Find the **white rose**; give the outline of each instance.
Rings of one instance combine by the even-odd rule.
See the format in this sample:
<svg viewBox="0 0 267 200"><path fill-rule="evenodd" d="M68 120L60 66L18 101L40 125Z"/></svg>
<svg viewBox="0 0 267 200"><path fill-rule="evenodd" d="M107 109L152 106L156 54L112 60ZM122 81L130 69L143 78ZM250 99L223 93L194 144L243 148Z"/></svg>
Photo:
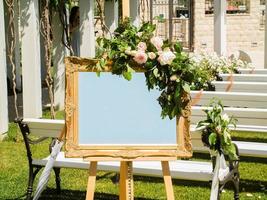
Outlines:
<svg viewBox="0 0 267 200"><path fill-rule="evenodd" d="M176 81L178 78L179 77L175 74L171 76L170 79L172 81Z"/></svg>
<svg viewBox="0 0 267 200"><path fill-rule="evenodd" d="M222 115L222 120L228 122L230 121L228 120L230 120L228 115L226 113Z"/></svg>
<svg viewBox="0 0 267 200"><path fill-rule="evenodd" d="M147 47L146 43L142 42L141 42L137 45L138 51L146 51Z"/></svg>
<svg viewBox="0 0 267 200"><path fill-rule="evenodd" d="M174 53L170 51L165 51L161 52L158 58L158 60L162 66L165 65L171 65L172 62L175 58L176 57Z"/></svg>
<svg viewBox="0 0 267 200"><path fill-rule="evenodd" d="M150 52L149 51L148 56L151 60L154 60L156 58L156 54L154 52Z"/></svg>
<svg viewBox="0 0 267 200"><path fill-rule="evenodd" d="M158 51L160 51L163 45L163 40L159 37L154 37L152 38L151 38L150 42L155 46Z"/></svg>
<svg viewBox="0 0 267 200"><path fill-rule="evenodd" d="M143 64L146 63L147 59L148 58L146 53L142 51L137 51L137 52L133 59L134 59L135 62L139 64Z"/></svg>
<svg viewBox="0 0 267 200"><path fill-rule="evenodd" d="M134 56L138 53L137 52L136 50L132 50L132 52L131 50L129 55Z"/></svg>

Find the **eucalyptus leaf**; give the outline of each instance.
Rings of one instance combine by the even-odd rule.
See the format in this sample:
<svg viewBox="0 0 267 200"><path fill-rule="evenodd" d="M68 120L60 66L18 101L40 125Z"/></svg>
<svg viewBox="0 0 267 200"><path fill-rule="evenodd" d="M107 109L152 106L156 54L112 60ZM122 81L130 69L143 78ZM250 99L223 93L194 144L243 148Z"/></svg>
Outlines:
<svg viewBox="0 0 267 200"><path fill-rule="evenodd" d="M189 85L186 83L184 83L183 86L182 86L185 92L190 93L190 85Z"/></svg>

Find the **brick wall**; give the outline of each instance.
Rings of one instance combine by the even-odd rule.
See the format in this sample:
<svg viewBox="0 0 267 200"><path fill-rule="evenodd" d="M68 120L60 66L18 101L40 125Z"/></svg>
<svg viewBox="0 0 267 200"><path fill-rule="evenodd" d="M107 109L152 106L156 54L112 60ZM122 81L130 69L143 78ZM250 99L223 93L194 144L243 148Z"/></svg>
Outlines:
<svg viewBox="0 0 267 200"><path fill-rule="evenodd" d="M240 50L247 52L254 51L264 51L264 30L261 29L260 22L261 13L260 10L260 0L250 0L250 10L249 14L227 14L227 49L229 53L231 53ZM213 34L214 30L213 23L213 15L205 15L205 0L195 0L195 14L194 37L194 46L196 51L201 50L213 51Z"/></svg>

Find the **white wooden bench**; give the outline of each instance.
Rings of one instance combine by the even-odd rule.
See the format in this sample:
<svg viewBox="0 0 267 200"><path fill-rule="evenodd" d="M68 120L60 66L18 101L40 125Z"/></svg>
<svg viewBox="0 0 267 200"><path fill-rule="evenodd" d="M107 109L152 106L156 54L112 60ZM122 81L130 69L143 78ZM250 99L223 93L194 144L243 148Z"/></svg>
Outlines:
<svg viewBox="0 0 267 200"><path fill-rule="evenodd" d="M32 155L31 148L32 144L40 143L46 138L57 138L61 132L65 124L64 120L36 119L25 119L18 121L24 140L26 146L28 161L29 159L29 176L27 192L27 199L31 199L32 194L33 190L33 183L37 173L45 166L50 156L40 159L35 159ZM177 161L170 161L170 167L172 178L177 179L193 180L202 181L210 181L212 178L212 170L213 168L211 162L177 160ZM64 152L60 152L57 157L54 164L54 169L56 176L56 181L57 191L60 192L60 180L59 176L60 172L60 168L66 168L89 169L90 163L83 160L79 158L66 158ZM149 161L145 162L133 162L133 171L135 175L149 176L156 177L162 177L162 171L161 162L156 162ZM100 162L97 169L102 170L115 172L119 172L120 166L120 162ZM36 141L29 140L33 136ZM36 139L37 138L42 138L40 139Z"/></svg>
<svg viewBox="0 0 267 200"><path fill-rule="evenodd" d="M242 74L267 74L267 69L245 69L239 68L238 71Z"/></svg>
<svg viewBox="0 0 267 200"><path fill-rule="evenodd" d="M204 152L208 152L208 148L201 146L201 132L195 128L197 123L202 120L206 118L206 116L202 109L207 109L206 105L207 106L212 98L215 97L221 99L225 107L225 112L230 116L234 116L238 120L236 128L232 127L232 129L236 131L247 132L263 132L267 133L267 93L252 93L230 92L211 92L203 91L199 101L196 106L192 106L191 131L193 147L194 151ZM236 141L239 151L241 156L267 157L267 143L244 142ZM199 95L199 91L192 91L191 93L192 97Z"/></svg>
<svg viewBox="0 0 267 200"><path fill-rule="evenodd" d="M218 75L224 80L222 81L229 81L229 79L232 79L234 81L251 82L267 82L267 74L222 74Z"/></svg>
<svg viewBox="0 0 267 200"><path fill-rule="evenodd" d="M240 92L257 93L267 93L267 82L247 82L235 81L234 83L230 81L213 81L212 83L215 87L215 91L223 91L236 92Z"/></svg>

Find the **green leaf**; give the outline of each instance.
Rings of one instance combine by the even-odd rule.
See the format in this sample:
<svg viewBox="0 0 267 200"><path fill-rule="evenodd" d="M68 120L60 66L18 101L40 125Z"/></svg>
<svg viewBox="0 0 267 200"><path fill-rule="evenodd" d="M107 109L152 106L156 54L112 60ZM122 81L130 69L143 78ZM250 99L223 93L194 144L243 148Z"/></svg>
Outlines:
<svg viewBox="0 0 267 200"><path fill-rule="evenodd" d="M123 74L122 74L125 79L129 81L132 79L132 73L130 72L124 71Z"/></svg>
<svg viewBox="0 0 267 200"><path fill-rule="evenodd" d="M217 136L216 133L211 133L209 136L209 143L212 147L213 146L215 145L217 140Z"/></svg>
<svg viewBox="0 0 267 200"><path fill-rule="evenodd" d="M97 71L99 72L96 72L97 77L100 77L101 73L102 72Z"/></svg>
<svg viewBox="0 0 267 200"><path fill-rule="evenodd" d="M190 85L186 83L184 83L183 86L182 86L185 92L190 93Z"/></svg>
<svg viewBox="0 0 267 200"><path fill-rule="evenodd" d="M181 42L177 42L174 44L174 48L177 53L181 53L183 49L181 44L179 43Z"/></svg>
<svg viewBox="0 0 267 200"><path fill-rule="evenodd" d="M153 70L153 73L155 77L159 77L160 76L158 72L160 71L156 68Z"/></svg>

